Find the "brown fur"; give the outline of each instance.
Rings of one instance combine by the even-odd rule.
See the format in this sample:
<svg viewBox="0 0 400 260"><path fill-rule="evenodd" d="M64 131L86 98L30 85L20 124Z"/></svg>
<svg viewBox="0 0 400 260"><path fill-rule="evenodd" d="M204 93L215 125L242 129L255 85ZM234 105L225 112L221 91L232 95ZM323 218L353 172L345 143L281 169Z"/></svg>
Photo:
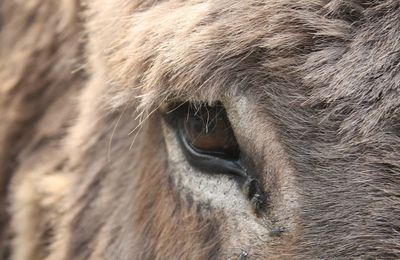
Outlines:
<svg viewBox="0 0 400 260"><path fill-rule="evenodd" d="M42 0L16 1L5 0L0 5L0 259L205 259L239 257L241 249L249 253L249 259L278 258L311 259L352 258L400 258L400 98L400 5L398 1L325 0L269 1L112 1ZM210 102L223 99L234 107L237 97L246 97L251 104L245 108L252 112L253 122L243 127L237 121L235 130L240 144L251 156L271 199L269 210L262 220L285 224L289 229L281 236L274 236L267 227L256 231L268 237L265 241L249 227L244 229L232 223L243 215L233 216L207 203L196 201L174 175L161 128L160 106L173 101L197 101ZM266 142L262 135L277 134Z"/></svg>

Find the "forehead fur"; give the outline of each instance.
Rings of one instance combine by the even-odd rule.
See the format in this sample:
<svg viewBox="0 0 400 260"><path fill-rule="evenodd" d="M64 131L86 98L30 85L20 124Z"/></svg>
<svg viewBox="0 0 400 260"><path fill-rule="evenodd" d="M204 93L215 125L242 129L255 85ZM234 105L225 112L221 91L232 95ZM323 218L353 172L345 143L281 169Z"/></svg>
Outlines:
<svg viewBox="0 0 400 260"><path fill-rule="evenodd" d="M354 134L367 137L382 130L383 124L398 132L399 111L399 40L400 14L398 1L329 1L317 0L279 1L169 1L137 3L120 0L105 4L95 0L88 8L87 16L96 16L95 23L89 23L87 27L91 42L93 64L102 68L93 70L107 81L110 93L107 102L116 107L136 99L140 104L139 109L144 112L152 111L166 101L179 100L213 101L241 91L251 91L262 100L277 100L275 110L283 109L279 105L290 102L291 106L307 108L316 114L312 116L320 123L333 120L338 127L332 130L354 139Z"/></svg>
<svg viewBox="0 0 400 260"><path fill-rule="evenodd" d="M340 20L336 18L346 11L360 16L363 9L361 5L328 4L324 1L198 1L187 2L173 1L162 2L149 9L138 7L126 10L135 10L130 13L120 12L117 6L127 6L125 1L115 1L115 5L109 4L109 10L104 10L104 4L98 9L96 2L87 14L107 17L107 20L89 26L89 31L103 41L103 59L107 64L109 71L107 80L111 81L120 89L127 91L139 91L143 108L148 108L161 101L170 98L190 99L194 98L208 100L218 99L221 93L231 89L259 86L272 74L293 72L307 58L303 55L320 49L328 42L330 46L338 42L343 43L351 37L353 21ZM115 32L115 26L123 29ZM104 15L111 10L113 15ZM115 17L111 22L109 17Z"/></svg>
<svg viewBox="0 0 400 260"><path fill-rule="evenodd" d="M134 96L139 97L142 109L146 111L159 105L162 101L173 99L212 101L221 98L221 94L249 88L261 88L277 79L284 81L295 82L310 94L305 100L312 103L325 102L329 103L348 98L356 98L355 106L361 105L360 114L372 114L377 119L367 123L373 125L376 121L398 106L396 87L398 80L393 79L397 74L394 66L398 67L399 53L397 44L387 45L378 42L381 37L394 42L398 41L398 13L389 14L399 3L389 1L373 5L367 1L298 1L194 1L190 2L170 1L158 3L134 4L121 0L106 5L110 8L104 8L104 4L94 3L88 14L107 17L107 20L89 26L90 33L99 35L103 45L104 60L108 67L108 81L115 84L118 94L113 91L111 100L117 105L126 101ZM381 100L373 106L384 104L379 111L368 105L376 99ZM393 91L382 96L388 85ZM386 13L385 20L378 19L382 13ZM101 12L114 12L111 16ZM116 32L115 27L124 28Z"/></svg>

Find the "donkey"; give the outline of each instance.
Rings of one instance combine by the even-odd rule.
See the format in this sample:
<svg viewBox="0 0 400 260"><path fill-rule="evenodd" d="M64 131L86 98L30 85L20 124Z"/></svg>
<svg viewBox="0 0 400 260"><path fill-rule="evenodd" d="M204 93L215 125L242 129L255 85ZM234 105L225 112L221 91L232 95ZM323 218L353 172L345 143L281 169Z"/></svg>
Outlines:
<svg viewBox="0 0 400 260"><path fill-rule="evenodd" d="M400 2L396 0L264 0L195 0L191 1L121 0L31 0L21 1L3 0L0 7L0 259L33 259L296 259L400 259Z"/></svg>

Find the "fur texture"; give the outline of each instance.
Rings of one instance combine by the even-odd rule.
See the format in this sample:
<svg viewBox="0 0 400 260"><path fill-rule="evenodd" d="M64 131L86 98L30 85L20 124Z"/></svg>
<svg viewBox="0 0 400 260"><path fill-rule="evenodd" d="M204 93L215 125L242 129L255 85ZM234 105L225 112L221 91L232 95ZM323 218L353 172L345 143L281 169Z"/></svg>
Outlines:
<svg viewBox="0 0 400 260"><path fill-rule="evenodd" d="M396 0L378 1L347 0L211 1L135 1L65 0L56 2L48 0L4 1L0 5L0 259L195 259L238 258L247 254L249 259L281 258L300 259L364 258L395 259L400 258L400 2ZM270 198L268 212L257 218L245 207L236 214L207 200L202 201L184 184L185 178L197 181L183 161L173 160L173 138L162 131L161 107L170 102L213 102L222 99L244 154L248 154ZM282 235L274 235L281 224L285 229Z"/></svg>

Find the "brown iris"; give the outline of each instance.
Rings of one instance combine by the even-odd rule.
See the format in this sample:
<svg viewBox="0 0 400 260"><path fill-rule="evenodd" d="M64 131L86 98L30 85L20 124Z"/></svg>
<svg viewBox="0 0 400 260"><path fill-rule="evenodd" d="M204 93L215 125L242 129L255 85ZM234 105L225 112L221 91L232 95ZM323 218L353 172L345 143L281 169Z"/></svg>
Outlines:
<svg viewBox="0 0 400 260"><path fill-rule="evenodd" d="M214 106L201 105L201 107L187 106L187 113L183 120L183 133L189 145L198 152L222 157L228 159L237 159L239 155L239 148L228 118L222 105L218 104Z"/></svg>

